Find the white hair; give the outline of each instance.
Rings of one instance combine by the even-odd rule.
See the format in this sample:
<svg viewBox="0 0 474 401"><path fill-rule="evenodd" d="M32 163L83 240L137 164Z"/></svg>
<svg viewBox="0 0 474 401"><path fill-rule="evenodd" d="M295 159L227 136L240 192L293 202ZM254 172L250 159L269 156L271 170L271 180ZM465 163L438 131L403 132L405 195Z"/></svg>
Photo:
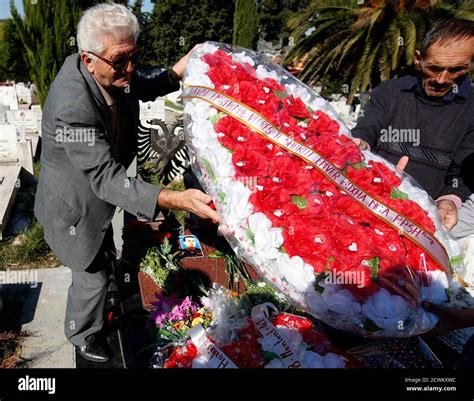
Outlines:
<svg viewBox="0 0 474 401"><path fill-rule="evenodd" d="M112 3L104 3L93 6L85 11L78 24L77 31L77 40L79 53L86 51L91 51L100 55L104 50L104 37L113 37L119 39L126 39L133 37L136 42L140 32L139 24L135 15L123 5ZM90 56L94 59L96 57Z"/></svg>

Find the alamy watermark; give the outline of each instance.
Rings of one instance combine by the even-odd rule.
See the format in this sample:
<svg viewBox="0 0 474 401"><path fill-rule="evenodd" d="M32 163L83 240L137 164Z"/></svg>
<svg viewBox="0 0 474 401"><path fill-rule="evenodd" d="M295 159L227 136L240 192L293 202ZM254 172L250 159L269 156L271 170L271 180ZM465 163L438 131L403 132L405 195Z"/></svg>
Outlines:
<svg viewBox="0 0 474 401"><path fill-rule="evenodd" d="M357 288L361 288L364 287L365 279L365 271L361 270L353 271L341 271L329 270L326 274L324 281L326 284L330 284L335 285L333 284L350 285L357 285Z"/></svg>
<svg viewBox="0 0 474 401"><path fill-rule="evenodd" d="M420 146L420 129L411 128L401 129L396 128L392 128L392 126L388 126L388 128L381 129L380 132L381 136L379 137L380 142L393 143L410 143L414 146Z"/></svg>
<svg viewBox="0 0 474 401"><path fill-rule="evenodd" d="M32 288L36 288L38 284L38 272L35 270L13 270L8 269L0 271L0 284L29 284Z"/></svg>
<svg viewBox="0 0 474 401"><path fill-rule="evenodd" d="M43 378L31 377L27 374L26 376L18 379L18 391L46 391L50 394L55 394L56 384L56 378Z"/></svg>
<svg viewBox="0 0 474 401"><path fill-rule="evenodd" d="M65 126L62 128L57 128L55 132L55 138L56 142L75 143L87 143L88 146L95 146L95 128L68 128Z"/></svg>

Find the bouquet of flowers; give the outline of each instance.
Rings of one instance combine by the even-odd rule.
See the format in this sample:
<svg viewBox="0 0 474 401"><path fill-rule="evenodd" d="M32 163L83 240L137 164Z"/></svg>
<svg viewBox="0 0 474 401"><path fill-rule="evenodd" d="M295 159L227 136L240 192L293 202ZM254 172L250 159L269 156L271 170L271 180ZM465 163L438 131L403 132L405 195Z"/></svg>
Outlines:
<svg viewBox="0 0 474 401"><path fill-rule="evenodd" d="M261 55L246 49L211 42L207 42L194 52L188 64L184 82L185 123L186 139L193 170L201 184L212 197L220 217L220 229L238 256L254 266L259 274L301 308L334 327L372 336L405 337L422 333L433 328L439 318L420 307L422 300L439 303L448 301L450 289L461 287L452 278L451 263L458 263L457 273L462 273L458 245L442 226L433 201L410 177L400 177L392 164L374 154L355 145L348 129L326 101L287 72Z"/></svg>
<svg viewBox="0 0 474 401"><path fill-rule="evenodd" d="M251 307L245 298L234 297L230 292L222 287L217 287L211 291L208 297L202 298L201 316L213 315L211 321L204 320L198 324L181 324L179 337L168 332L163 336L168 339L172 336L177 339L160 348L155 352L152 363L152 367L177 368L339 368L361 366L352 356L346 356L331 344L327 338L308 318L288 313L280 313L272 303L266 303ZM158 315L154 313L151 318L163 335L163 319L155 320ZM171 324L165 331L174 331ZM182 309L182 304L173 308ZM162 303L169 303L161 298ZM186 336L180 336L185 332Z"/></svg>

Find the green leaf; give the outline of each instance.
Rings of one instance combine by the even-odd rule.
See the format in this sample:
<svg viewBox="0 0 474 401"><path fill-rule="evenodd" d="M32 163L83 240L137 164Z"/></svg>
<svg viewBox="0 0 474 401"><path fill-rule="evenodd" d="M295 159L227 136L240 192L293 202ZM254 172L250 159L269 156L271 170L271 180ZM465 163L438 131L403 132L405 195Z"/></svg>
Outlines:
<svg viewBox="0 0 474 401"><path fill-rule="evenodd" d="M221 203L225 203L226 193L222 192L219 192L218 195L221 202Z"/></svg>
<svg viewBox="0 0 474 401"><path fill-rule="evenodd" d="M274 359L279 359L279 357L276 353L265 351L262 354L265 362L269 362Z"/></svg>
<svg viewBox="0 0 474 401"><path fill-rule="evenodd" d="M375 258L371 258L368 262L371 270L371 277L374 281L378 279L378 275L379 265L381 259L377 257L373 257Z"/></svg>
<svg viewBox="0 0 474 401"><path fill-rule="evenodd" d="M352 167L356 170L362 169L363 168L367 168L367 165L362 161L354 164L351 164Z"/></svg>
<svg viewBox="0 0 474 401"><path fill-rule="evenodd" d="M456 266L462 263L463 259L463 256L461 255L456 255L450 259L450 262L452 266Z"/></svg>
<svg viewBox="0 0 474 401"><path fill-rule="evenodd" d="M246 230L246 234L247 236L254 245L255 243L255 238L254 234L250 228L249 228Z"/></svg>
<svg viewBox="0 0 474 401"><path fill-rule="evenodd" d="M218 181L217 180L216 176L210 164L206 159L202 158L200 158L201 163L203 164L209 174L211 178L211 180L214 184Z"/></svg>
<svg viewBox="0 0 474 401"><path fill-rule="evenodd" d="M324 272L318 273L315 276L315 280L314 289L319 292L322 293L324 292L325 288L320 285L319 283L324 280L325 280L328 275L325 270ZM331 257L327 259L329 260Z"/></svg>
<svg viewBox="0 0 474 401"><path fill-rule="evenodd" d="M284 246L282 244L279 248L279 252L283 253L287 253L287 252Z"/></svg>
<svg viewBox="0 0 474 401"><path fill-rule="evenodd" d="M298 195L291 195L291 199L292 203L296 205L298 208L303 210L303 209L307 208L308 204L306 198L303 197Z"/></svg>
<svg viewBox="0 0 474 401"><path fill-rule="evenodd" d="M364 329L369 332L374 332L382 330L370 319L367 319L364 323Z"/></svg>
<svg viewBox="0 0 474 401"><path fill-rule="evenodd" d="M393 199L399 199L408 200L409 198L409 196L405 193L394 187L393 186L391 191L390 198Z"/></svg>
<svg viewBox="0 0 474 401"><path fill-rule="evenodd" d="M215 115L210 117L209 119L214 126L222 117L226 116L226 114L222 112L220 112Z"/></svg>
<svg viewBox="0 0 474 401"><path fill-rule="evenodd" d="M216 250L212 253L207 255L208 257L213 258L222 258L224 257L224 253L218 250Z"/></svg>
<svg viewBox="0 0 474 401"><path fill-rule="evenodd" d="M331 261L335 260L335 258L331 256L330 255L328 259L327 259L324 272L326 273L329 269L330 263Z"/></svg>
<svg viewBox="0 0 474 401"><path fill-rule="evenodd" d="M348 162L341 171L346 175L348 167L350 166L356 170L363 169L361 168L367 169L368 167L363 161L356 163L353 164Z"/></svg>
<svg viewBox="0 0 474 401"><path fill-rule="evenodd" d="M286 92L274 90L274 94L279 98L288 98L289 96Z"/></svg>

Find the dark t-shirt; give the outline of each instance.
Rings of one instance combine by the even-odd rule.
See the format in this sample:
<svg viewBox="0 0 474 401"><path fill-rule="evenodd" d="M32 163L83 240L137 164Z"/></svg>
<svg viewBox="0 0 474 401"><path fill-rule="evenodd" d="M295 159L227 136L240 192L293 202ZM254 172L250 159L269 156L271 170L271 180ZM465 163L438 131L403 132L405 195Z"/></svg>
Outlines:
<svg viewBox="0 0 474 401"><path fill-rule="evenodd" d="M441 195L452 194L459 196L463 201L473 192L474 162L474 94L469 77L442 98L438 99L426 97L416 76L405 77L384 82L374 89L364 115L352 131L353 136L365 140L376 153L395 164L405 154L411 159L405 171L409 174L435 199Z"/></svg>

